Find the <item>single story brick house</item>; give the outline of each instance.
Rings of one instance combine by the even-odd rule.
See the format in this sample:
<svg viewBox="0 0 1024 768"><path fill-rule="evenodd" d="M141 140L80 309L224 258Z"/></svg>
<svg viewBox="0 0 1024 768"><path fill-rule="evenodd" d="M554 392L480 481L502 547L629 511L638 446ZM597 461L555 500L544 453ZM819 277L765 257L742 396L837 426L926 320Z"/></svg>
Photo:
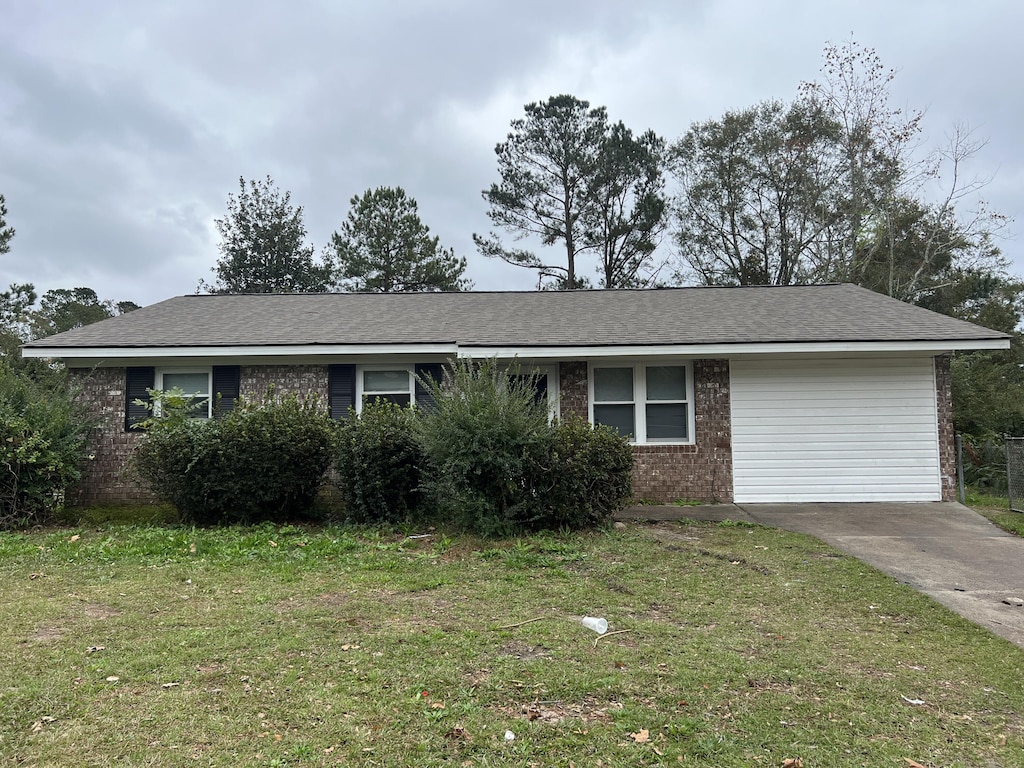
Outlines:
<svg viewBox="0 0 1024 768"><path fill-rule="evenodd" d="M416 374L438 377L445 362L457 358L514 360L541 375L552 413L611 425L629 435L635 451L634 488L637 497L666 502L678 499L749 502L834 501L938 501L954 497L954 466L949 355L954 350L1008 349L1008 336L849 285L552 292L199 295L177 297L121 316L24 345L24 356L59 359L83 382L83 397L102 422L94 434L93 456L72 499L79 504L138 502L147 497L123 471L132 447L145 437L131 426L146 413L132 402L151 389L178 387L218 399L228 409L238 397L258 398L269 389L318 396L334 418L342 418L372 395L411 404L426 397Z"/></svg>

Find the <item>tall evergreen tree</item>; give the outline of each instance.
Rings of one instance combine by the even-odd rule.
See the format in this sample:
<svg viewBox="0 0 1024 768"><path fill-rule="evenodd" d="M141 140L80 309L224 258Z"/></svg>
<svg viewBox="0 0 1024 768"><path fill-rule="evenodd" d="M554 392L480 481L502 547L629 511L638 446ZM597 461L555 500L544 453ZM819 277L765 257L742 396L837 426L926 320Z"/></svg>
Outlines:
<svg viewBox="0 0 1024 768"><path fill-rule="evenodd" d="M419 218L417 200L408 196L402 188L381 187L353 197L347 218L330 240L337 277L343 290L367 292L467 291L472 285L463 277L466 267L466 258L457 258L452 250L441 248L439 237L430 235L429 229Z"/></svg>
<svg viewBox="0 0 1024 768"><path fill-rule="evenodd" d="M599 254L602 287L612 288L635 284L642 269L649 263L661 226L663 209L660 139L649 132L637 139L621 123L611 126L604 107L591 108L589 103L567 94L525 105L526 116L512 121L506 141L496 146L500 181L483 192L491 221L517 239L536 238L542 246L562 245L564 256L550 260L526 249L506 247L495 233L473 236L480 253L537 271L540 284L572 290L588 284L580 259L585 254Z"/></svg>

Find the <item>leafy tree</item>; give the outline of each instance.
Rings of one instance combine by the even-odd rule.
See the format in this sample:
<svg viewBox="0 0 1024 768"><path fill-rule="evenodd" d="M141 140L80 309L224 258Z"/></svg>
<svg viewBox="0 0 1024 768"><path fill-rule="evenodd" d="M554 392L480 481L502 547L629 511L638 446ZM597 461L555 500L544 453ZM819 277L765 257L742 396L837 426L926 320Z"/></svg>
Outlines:
<svg viewBox="0 0 1024 768"><path fill-rule="evenodd" d="M79 467L85 458L88 434L95 422L76 399L62 372L43 367L24 367L15 365L16 358L0 358L0 468L0 529L42 523L63 504L65 489L80 476Z"/></svg>
<svg viewBox="0 0 1024 768"><path fill-rule="evenodd" d="M199 289L214 293L322 292L328 290L332 274L331 265L314 260L314 247L306 243L306 230L302 220L302 207L293 207L290 202L290 192L281 193L268 175L264 180L247 182L240 177L238 195L228 194L227 215L215 221L221 240L219 246L221 257L212 271L217 279L211 284L200 280Z"/></svg>
<svg viewBox="0 0 1024 768"><path fill-rule="evenodd" d="M402 188L381 187L351 198L351 208L339 231L331 236L338 277L344 290L373 292L462 291L472 286L463 276L467 260L455 256L453 250L441 248L438 236L430 237L429 228L420 220L416 199L407 196Z"/></svg>
<svg viewBox="0 0 1024 768"><path fill-rule="evenodd" d="M110 302L101 302L94 289L83 287L71 289L55 289L47 291L40 300L40 307L32 313L32 321L33 337L39 338L85 326L113 316Z"/></svg>
<svg viewBox="0 0 1024 768"><path fill-rule="evenodd" d="M30 335L34 338L40 338L85 326L121 314L138 309L138 305L130 301L122 301L100 300L95 290L85 287L78 287L71 289L51 289L40 298L39 307L29 312Z"/></svg>
<svg viewBox="0 0 1024 768"><path fill-rule="evenodd" d="M708 284L794 283L838 281L853 282L914 302L949 274L976 269L998 271L999 252L992 242L1008 221L979 200L974 210L965 210L987 181L966 176L965 164L985 145L959 127L948 143L923 160L915 160L912 151L920 132L921 114L889 108L887 92L896 73L883 67L875 51L850 44L826 47L822 82L802 84L799 98L790 106L772 102L693 127L673 148L674 170L682 185L675 236L683 263L682 274ZM931 188L943 178L952 179L944 190Z"/></svg>
<svg viewBox="0 0 1024 768"><path fill-rule="evenodd" d="M16 231L7 225L6 219L8 212L4 196L0 193L0 256L10 252L10 242Z"/></svg>
<svg viewBox="0 0 1024 768"><path fill-rule="evenodd" d="M24 340L28 335L29 314L37 299L37 295L34 286L29 283L20 284L12 283L6 291L0 292L0 331L20 340Z"/></svg>
<svg viewBox="0 0 1024 768"><path fill-rule="evenodd" d="M771 101L737 112L727 112L723 118L693 125L672 150L674 172L680 182L675 239L685 269L701 283L711 285L791 284L808 280L810 255L831 237L831 230L840 215L833 187L840 171L835 149L838 127L822 110L810 104Z"/></svg>
<svg viewBox="0 0 1024 768"><path fill-rule="evenodd" d="M536 237L544 247L562 243L565 260L552 264L529 250L506 247L495 233L473 236L480 253L537 271L540 283L551 279L555 287L580 288L579 258L586 252L599 252L603 260L603 288L633 283L656 245L664 205L660 167L661 143L650 131L637 139L620 123L611 127L604 107L591 108L589 103L568 94L525 105L526 117L513 120L506 141L496 146L501 181L483 192L491 221L518 239Z"/></svg>

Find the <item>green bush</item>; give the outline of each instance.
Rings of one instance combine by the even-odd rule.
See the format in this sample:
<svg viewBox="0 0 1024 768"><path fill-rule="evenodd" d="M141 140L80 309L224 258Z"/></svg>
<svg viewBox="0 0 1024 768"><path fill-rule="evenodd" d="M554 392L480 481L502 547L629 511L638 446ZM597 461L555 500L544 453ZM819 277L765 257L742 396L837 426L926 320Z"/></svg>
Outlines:
<svg viewBox="0 0 1024 768"><path fill-rule="evenodd" d="M82 407L76 404L63 378L54 374L36 381L26 373L13 370L4 360L0 360L0 527L5 528L35 524L42 521L62 505L66 487L80 476L79 467L86 455L86 437L93 424Z"/></svg>
<svg viewBox="0 0 1024 768"><path fill-rule="evenodd" d="M492 360L477 364L461 359L452 367L443 386L431 381L424 382L431 390L436 404L416 421L417 435L433 470L427 483L441 513L462 527L487 535L507 535L517 532L539 517L536 482L541 479L550 449L552 434L545 405L537 402L534 388L527 378L510 376Z"/></svg>
<svg viewBox="0 0 1024 768"><path fill-rule="evenodd" d="M631 477L634 459L632 449L627 440L610 428L602 426L593 427L583 419L573 418L554 427L554 437L548 470L550 478L545 495L547 510L544 520L544 527L573 529L606 525L616 511L623 508L632 495Z"/></svg>
<svg viewBox="0 0 1024 768"><path fill-rule="evenodd" d="M335 480L344 500L346 517L353 523L403 522L424 509L424 496L420 487L425 461L423 452L415 437L413 424L417 411L382 401L365 404L359 417L354 416L340 425L335 467Z"/></svg>
<svg viewBox="0 0 1024 768"><path fill-rule="evenodd" d="M633 455L627 442L607 429L594 430L581 420L551 426L546 403L538 402L532 380L502 369L493 360L478 364L461 361L451 370L444 388L425 381L432 389L436 405L416 422L417 434L433 470L427 483L441 512L463 527L485 535L509 535L532 530L586 527L604 522L629 498Z"/></svg>
<svg viewBox="0 0 1024 768"><path fill-rule="evenodd" d="M162 393L152 393L157 400L163 400L162 417L146 421L148 434L132 458L136 473L160 498L173 504L184 517L201 525L264 520L284 521L308 513L334 456L334 426L316 403L301 403L294 396L259 404L239 403L235 409L216 421L186 418L190 403L174 403Z"/></svg>

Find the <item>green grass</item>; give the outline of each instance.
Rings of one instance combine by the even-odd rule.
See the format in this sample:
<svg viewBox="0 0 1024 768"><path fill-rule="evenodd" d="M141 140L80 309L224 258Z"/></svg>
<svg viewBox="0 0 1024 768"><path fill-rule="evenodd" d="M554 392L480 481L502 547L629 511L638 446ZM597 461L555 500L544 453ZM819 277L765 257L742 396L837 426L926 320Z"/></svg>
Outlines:
<svg viewBox="0 0 1024 768"><path fill-rule="evenodd" d="M761 527L666 523L617 531L493 542L433 532L427 538L409 538L410 531L262 526L246 528L92 527L0 534L0 589L5 619L0 626L0 764L43 766L260 765L473 766L779 765L785 758L802 758L805 766L905 766L907 757L927 766L1024 765L1024 651L962 619L905 586L807 537ZM601 638L578 624L582 614L605 616L613 633Z"/></svg>
<svg viewBox="0 0 1024 768"><path fill-rule="evenodd" d="M1004 530L1019 536L1024 536L1024 514L1010 510L1007 496L999 496L983 493L969 488L966 493L966 504Z"/></svg>

